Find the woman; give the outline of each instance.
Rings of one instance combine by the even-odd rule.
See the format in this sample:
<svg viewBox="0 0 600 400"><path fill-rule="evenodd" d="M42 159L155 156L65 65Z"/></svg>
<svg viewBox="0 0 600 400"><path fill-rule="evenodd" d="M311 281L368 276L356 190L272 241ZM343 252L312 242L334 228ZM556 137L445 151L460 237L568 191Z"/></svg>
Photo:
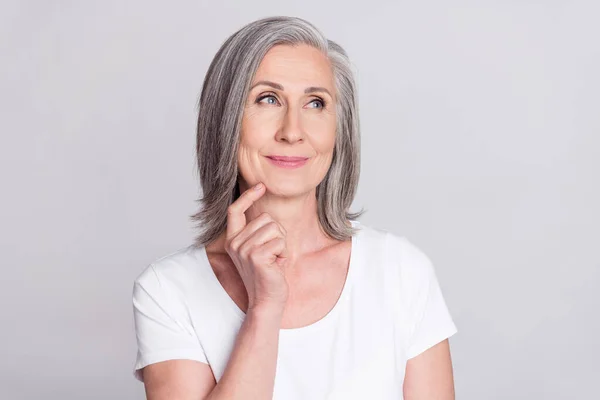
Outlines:
<svg viewBox="0 0 600 400"><path fill-rule="evenodd" d="M135 281L133 298L138 350L135 376L144 382L148 399L403 399L454 399L454 389L448 338L457 331L446 306L430 259L406 238L358 223L359 214L348 213L359 178L359 126L355 85L347 55L340 46L328 40L313 26L300 18L274 17L252 22L231 36L220 48L208 70L200 98L197 138L197 158L203 194L201 210L194 216L201 229L196 243L151 263Z"/></svg>

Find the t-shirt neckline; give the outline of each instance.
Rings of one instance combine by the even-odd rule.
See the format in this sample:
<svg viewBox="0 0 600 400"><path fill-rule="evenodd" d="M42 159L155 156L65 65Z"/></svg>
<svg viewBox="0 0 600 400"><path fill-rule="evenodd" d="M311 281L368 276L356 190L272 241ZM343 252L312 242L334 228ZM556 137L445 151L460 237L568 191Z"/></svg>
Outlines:
<svg viewBox="0 0 600 400"><path fill-rule="evenodd" d="M345 303L351 289L353 275L359 255L358 236L361 230L359 229L356 234L352 235L350 256L346 278L342 291L337 301L333 307L327 314L317 321L311 324L296 328L280 328L280 339L283 337L291 337L302 334L307 334L311 332L319 330L335 318L343 304ZM222 286L210 264L205 246L201 246L200 251L201 263L209 270L208 275L212 285L215 286L215 290L221 298L220 304L225 303L242 322L246 318L246 313L239 307ZM354 220L350 220L351 224L353 228L359 226L361 222Z"/></svg>

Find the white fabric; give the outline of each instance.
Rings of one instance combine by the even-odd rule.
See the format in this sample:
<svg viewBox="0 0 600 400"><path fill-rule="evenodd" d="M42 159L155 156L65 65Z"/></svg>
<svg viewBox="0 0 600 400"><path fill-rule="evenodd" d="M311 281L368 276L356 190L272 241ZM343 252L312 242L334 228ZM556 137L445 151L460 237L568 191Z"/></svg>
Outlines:
<svg viewBox="0 0 600 400"><path fill-rule="evenodd" d="M352 221L359 231L353 238L348 276L340 298L330 313L316 323L296 329L281 329L274 392L274 400L317 399L401 399L406 361L457 332L441 292L434 268L429 258L405 237ZM134 316L138 347L134 373L137 379L143 380L139 370L149 364L172 359L189 359L209 364L218 382L221 378L245 315L222 287L209 264L204 247L189 246L159 259L147 267L135 281L133 293Z"/></svg>

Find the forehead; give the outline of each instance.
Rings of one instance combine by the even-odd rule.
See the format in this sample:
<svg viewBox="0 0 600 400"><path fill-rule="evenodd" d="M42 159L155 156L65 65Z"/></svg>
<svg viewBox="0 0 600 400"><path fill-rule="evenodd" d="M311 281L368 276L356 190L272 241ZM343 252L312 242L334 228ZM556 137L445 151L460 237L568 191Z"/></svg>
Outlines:
<svg viewBox="0 0 600 400"><path fill-rule="evenodd" d="M288 85L301 85L302 91L305 86L323 86L329 89L333 90L333 74L330 62L326 56L320 50L308 45L303 44L295 46L285 45L276 45L269 50L261 61L255 75L253 81L266 80L274 81L283 85L287 91L286 82Z"/></svg>

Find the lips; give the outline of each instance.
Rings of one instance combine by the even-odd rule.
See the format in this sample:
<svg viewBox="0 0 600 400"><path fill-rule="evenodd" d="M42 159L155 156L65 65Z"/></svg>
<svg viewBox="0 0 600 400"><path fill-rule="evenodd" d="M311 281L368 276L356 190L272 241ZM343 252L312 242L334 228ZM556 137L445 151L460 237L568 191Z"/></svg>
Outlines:
<svg viewBox="0 0 600 400"><path fill-rule="evenodd" d="M276 161L293 162L303 161L308 159L308 157L287 156L266 156L269 158Z"/></svg>
<svg viewBox="0 0 600 400"><path fill-rule="evenodd" d="M298 168L306 164L308 157L290 156L281 156L278 155L274 156L268 156L266 157L272 164L277 166L283 168L291 169Z"/></svg>

